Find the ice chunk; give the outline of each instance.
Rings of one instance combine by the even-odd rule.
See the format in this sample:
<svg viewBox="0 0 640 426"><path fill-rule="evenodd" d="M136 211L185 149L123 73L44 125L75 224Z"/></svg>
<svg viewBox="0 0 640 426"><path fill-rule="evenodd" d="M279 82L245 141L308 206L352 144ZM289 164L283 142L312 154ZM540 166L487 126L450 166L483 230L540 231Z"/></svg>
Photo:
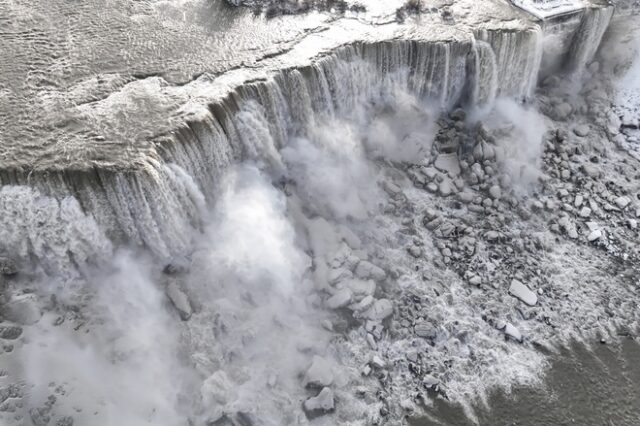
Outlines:
<svg viewBox="0 0 640 426"><path fill-rule="evenodd" d="M532 306L534 306L537 302L537 297L535 293L531 291L528 287L519 281L514 279L511 283L509 290L509 293L518 298L526 304Z"/></svg>
<svg viewBox="0 0 640 426"><path fill-rule="evenodd" d="M508 336L518 341L518 342L522 342L522 336L519 330L514 326L510 323L507 323L504 330L504 333Z"/></svg>

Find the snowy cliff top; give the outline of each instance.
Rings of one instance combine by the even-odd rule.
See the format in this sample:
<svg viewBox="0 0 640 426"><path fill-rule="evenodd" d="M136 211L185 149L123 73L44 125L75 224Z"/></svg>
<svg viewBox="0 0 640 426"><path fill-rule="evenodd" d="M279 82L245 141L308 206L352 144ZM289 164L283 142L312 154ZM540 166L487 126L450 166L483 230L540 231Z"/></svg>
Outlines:
<svg viewBox="0 0 640 426"><path fill-rule="evenodd" d="M161 1L124 1L105 9L103 3L93 0L77 5L62 0L34 1L19 0L2 6L0 21L4 34L0 39L0 146L0 169L7 171L89 170L94 169L123 170L140 169L159 158L155 140L165 138L182 125L194 109L215 101L245 81L263 78L275 70L307 63L321 52L354 41L408 38L439 40L464 37L470 40L474 29L480 26L516 28L533 24L529 16L502 0L462 0L451 5L437 0L422 2L424 12L407 17L402 24L396 23L396 10L403 2L367 2L367 12L338 14L327 11L269 19L244 8L234 8L221 0Z"/></svg>

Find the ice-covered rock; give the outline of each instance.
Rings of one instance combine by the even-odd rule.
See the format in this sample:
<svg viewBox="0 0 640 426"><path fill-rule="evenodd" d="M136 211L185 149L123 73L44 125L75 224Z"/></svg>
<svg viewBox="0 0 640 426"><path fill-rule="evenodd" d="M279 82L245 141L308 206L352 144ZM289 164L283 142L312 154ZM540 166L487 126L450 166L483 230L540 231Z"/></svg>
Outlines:
<svg viewBox="0 0 640 426"><path fill-rule="evenodd" d="M453 191L454 187L453 181L452 180L448 178L444 178L442 181L438 186L438 192L441 196L445 197L451 195Z"/></svg>
<svg viewBox="0 0 640 426"><path fill-rule="evenodd" d="M519 299L529 306L534 306L537 302L537 295L529 289L526 285L519 281L514 279L511 283L509 290L510 294Z"/></svg>
<svg viewBox="0 0 640 426"><path fill-rule="evenodd" d="M463 191L458 194L458 197L462 203L467 204L469 204L474 200L475 196L472 192L467 191Z"/></svg>
<svg viewBox="0 0 640 426"><path fill-rule="evenodd" d="M500 186L496 185L490 186L489 193L492 199L500 199L502 194Z"/></svg>
<svg viewBox="0 0 640 426"><path fill-rule="evenodd" d="M482 283L482 278L478 275L472 275L468 280L469 284L473 285L478 286Z"/></svg>
<svg viewBox="0 0 640 426"><path fill-rule="evenodd" d="M354 304L350 306L350 310L351 309L356 312L360 312L364 311L368 309L372 306L375 301L375 299L370 295L365 297L357 303Z"/></svg>
<svg viewBox="0 0 640 426"><path fill-rule="evenodd" d="M519 342L522 342L522 335L518 329L513 325L510 323L506 323L504 330L505 335L514 339Z"/></svg>
<svg viewBox="0 0 640 426"><path fill-rule="evenodd" d="M465 121L467 116L465 111L460 108L456 109L450 113L450 118L455 121L460 122Z"/></svg>
<svg viewBox="0 0 640 426"><path fill-rule="evenodd" d="M579 215L584 218L588 218L591 214L592 210L588 207L585 206L580 210Z"/></svg>
<svg viewBox="0 0 640 426"><path fill-rule="evenodd" d="M353 278L353 273L349 269L342 267L337 268L329 270L328 279L331 284L334 284L341 281Z"/></svg>
<svg viewBox="0 0 640 426"><path fill-rule="evenodd" d="M386 277L386 272L381 268L366 260L361 260L356 267L355 273L357 277L365 280L370 279L377 281L383 281Z"/></svg>
<svg viewBox="0 0 640 426"><path fill-rule="evenodd" d="M621 196L617 198L616 197L615 202L616 206L621 210L625 208L631 203L631 199L629 197L625 196Z"/></svg>
<svg viewBox="0 0 640 426"><path fill-rule="evenodd" d="M311 365L305 374L303 381L304 386L310 388L320 388L329 386L334 382L334 377L331 364L325 359L317 355L314 355Z"/></svg>
<svg viewBox="0 0 640 426"><path fill-rule="evenodd" d="M413 245L411 245L411 246L407 248L408 253L413 257L416 258L416 259L421 257L422 255L422 250L419 246Z"/></svg>
<svg viewBox="0 0 640 426"><path fill-rule="evenodd" d="M439 380L432 375L428 374L423 377L422 382L424 387L428 389L433 389L438 386L439 382Z"/></svg>
<svg viewBox="0 0 640 426"><path fill-rule="evenodd" d="M166 292L167 296L174 306L178 312L182 320L185 321L189 320L192 314L192 309L191 304L186 294L182 290L176 281L172 281L167 285Z"/></svg>
<svg viewBox="0 0 640 426"><path fill-rule="evenodd" d="M336 291L330 298L326 300L325 305L330 309L337 309L342 308L346 306L351 303L353 296L352 291L348 288L343 288Z"/></svg>
<svg viewBox="0 0 640 426"><path fill-rule="evenodd" d="M378 355L375 355L371 358L370 365L373 367L377 369L381 369L385 368L386 364Z"/></svg>
<svg viewBox="0 0 640 426"><path fill-rule="evenodd" d="M433 324L427 321L421 321L416 323L414 327L414 331L416 335L423 338L434 339L437 335L437 329L433 325Z"/></svg>
<svg viewBox="0 0 640 426"><path fill-rule="evenodd" d="M620 118L622 127L631 128L636 128L640 127L640 123L638 114L634 111L628 110L624 110Z"/></svg>
<svg viewBox="0 0 640 426"><path fill-rule="evenodd" d="M563 120L565 119L572 113L573 109L571 105L569 103L565 102L560 102L554 107L553 111L553 115L555 119L559 120Z"/></svg>
<svg viewBox="0 0 640 426"><path fill-rule="evenodd" d="M575 126L573 130L576 135L580 137L584 137L588 135L590 131L589 125L585 124L580 124L582 125Z"/></svg>
<svg viewBox="0 0 640 426"><path fill-rule="evenodd" d="M188 271L190 264L189 259L183 256L179 256L171 259L165 266L163 269L163 273L170 275L182 274Z"/></svg>
<svg viewBox="0 0 640 426"><path fill-rule="evenodd" d="M402 190L398 185L391 181L386 180L382 182L382 187L385 192L392 197L396 196L402 192Z"/></svg>
<svg viewBox="0 0 640 426"><path fill-rule="evenodd" d="M365 317L371 320L377 321L381 321L393 314L393 305L391 301L387 299L381 299L374 302L373 306L365 312Z"/></svg>
<svg viewBox="0 0 640 426"><path fill-rule="evenodd" d="M587 176L594 178L596 178L600 176L600 169L596 166L592 164L588 163L586 163L582 165L582 169Z"/></svg>
<svg viewBox="0 0 640 426"><path fill-rule="evenodd" d="M477 162L482 162L486 160L491 160L495 159L496 153L495 148L483 140L477 143L473 151L473 156ZM473 170L476 172L478 170Z"/></svg>
<svg viewBox="0 0 640 426"><path fill-rule="evenodd" d="M13 296L9 301L0 307L0 312L7 320L24 325L31 325L37 323L43 315L36 295L27 293Z"/></svg>
<svg viewBox="0 0 640 426"><path fill-rule="evenodd" d="M219 370L210 375L204 382L201 388L201 394L203 403L207 406L219 406L224 405L235 398L235 392L233 384L225 372L221 370Z"/></svg>
<svg viewBox="0 0 640 426"><path fill-rule="evenodd" d="M353 294L355 300L359 300L363 297L369 296L374 294L376 289L376 283L372 280L367 280L353 279L344 282L343 286L350 289Z"/></svg>
<svg viewBox="0 0 640 426"><path fill-rule="evenodd" d="M437 169L447 173L450 177L455 177L459 175L461 171L458 159L457 154L453 153L447 153L445 154L439 154L435 161L434 165Z"/></svg>
<svg viewBox="0 0 640 426"><path fill-rule="evenodd" d="M333 411L335 407L335 401L333 392L330 388L324 387L317 396L309 398L305 401L303 405L305 410L308 414L315 415L327 413Z"/></svg>
<svg viewBox="0 0 640 426"><path fill-rule="evenodd" d="M587 238L589 242L593 242L600 239L602 236L602 231L599 229L595 229L589 234Z"/></svg>

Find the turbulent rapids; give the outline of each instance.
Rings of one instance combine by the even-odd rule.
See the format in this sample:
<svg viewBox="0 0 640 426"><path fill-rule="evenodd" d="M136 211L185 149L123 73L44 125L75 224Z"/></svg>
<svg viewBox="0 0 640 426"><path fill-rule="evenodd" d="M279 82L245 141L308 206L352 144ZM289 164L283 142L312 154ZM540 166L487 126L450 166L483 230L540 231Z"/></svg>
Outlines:
<svg viewBox="0 0 640 426"><path fill-rule="evenodd" d="M632 176L638 160L629 154L638 128L637 104L616 101L613 74L627 71L635 53L612 54L622 36L609 28L633 26L633 4L615 16L611 5L535 1L514 3L536 16L557 18L539 23L506 4L492 5L513 19L461 25L462 11L447 11L440 35L411 20L402 24L384 22L388 15L366 15L371 22L312 22L296 44L217 73L210 71L172 83L168 76L105 77L81 84L62 98L62 90L41 95L44 105L71 105L67 116L36 125L27 132L8 122L0 141L0 273L0 422L9 425L344 425L403 424L409 416L428 416L435 399L460 403L473 421L475 405L494 389L541 382L546 362L541 346L550 350L571 338L607 338L636 325L638 182L619 178L601 181L602 174ZM20 97L7 94L3 106L12 106Z"/></svg>

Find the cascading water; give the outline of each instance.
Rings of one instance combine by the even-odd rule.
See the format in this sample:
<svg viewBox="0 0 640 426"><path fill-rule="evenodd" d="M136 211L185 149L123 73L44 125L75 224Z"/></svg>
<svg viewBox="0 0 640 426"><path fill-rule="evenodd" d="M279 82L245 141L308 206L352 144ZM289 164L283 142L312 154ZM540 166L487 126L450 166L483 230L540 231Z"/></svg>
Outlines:
<svg viewBox="0 0 640 426"><path fill-rule="evenodd" d="M604 34L614 13L613 7L605 7L603 8L594 8L586 9L579 27L575 33L569 52L568 59L568 66L576 76L579 79L587 64L595 54L600 44Z"/></svg>
<svg viewBox="0 0 640 426"><path fill-rule="evenodd" d="M544 48L539 27L520 31L488 29L476 31L475 39L425 42L395 40L376 44L360 43L344 46L306 67L284 70L272 77L239 87L222 101L159 142L162 159L151 159L142 172L11 173L1 175L0 205L7 214L2 215L2 249L39 272L23 279L45 290L30 292L16 285L9 300L27 300L36 307L27 341L10 356L11 379L24 384L9 390L26 398L20 414L7 421L61 422L73 416L79 424L205 424L262 425L307 424L306 407L314 424L374 424L383 422L383 413L400 420L403 412L386 399L370 396L380 383L389 394L394 385L388 375L370 376L359 371L364 363L383 369L367 350L380 348L392 354L407 350L408 341L394 342L382 338L392 332L384 321L393 311L393 282L404 276L399 269L414 269L404 250L406 224L397 219L406 200L395 182L401 165L420 167L431 152L440 113L460 105L492 108L497 97L523 99L533 96ZM520 382L535 381L537 370L524 367L543 364L542 357L504 342L494 342L462 288L452 283L452 304L437 295L431 313L442 321L442 329L433 331L437 348L419 348L430 356L435 370L443 368L442 355L457 357L457 369L445 370L450 379L450 397L462 401L490 384L498 384L496 365ZM583 68L594 53L608 21L607 15L594 12L576 35L574 67ZM302 404L324 388L332 388L338 402L335 417L313 419L317 413ZM482 383L469 378L478 372L491 378ZM121 251L121 245L135 246L138 252ZM163 275L158 265L173 259ZM346 308L356 313L345 320Z"/></svg>

